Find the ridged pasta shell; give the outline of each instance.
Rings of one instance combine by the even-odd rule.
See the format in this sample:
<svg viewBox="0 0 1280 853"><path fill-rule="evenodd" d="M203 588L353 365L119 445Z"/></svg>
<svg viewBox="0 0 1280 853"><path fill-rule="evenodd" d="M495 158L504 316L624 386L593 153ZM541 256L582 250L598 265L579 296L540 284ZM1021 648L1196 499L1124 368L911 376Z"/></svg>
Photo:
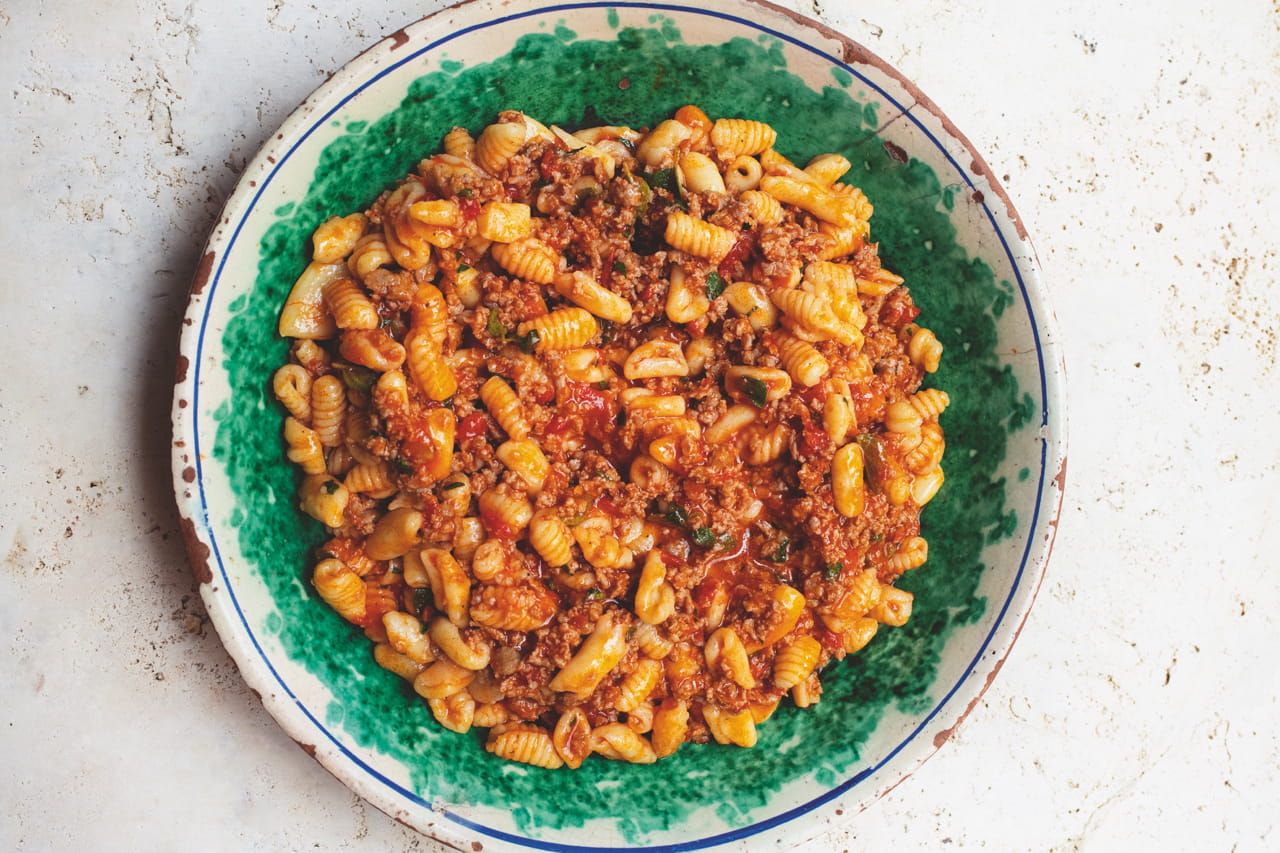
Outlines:
<svg viewBox="0 0 1280 853"><path fill-rule="evenodd" d="M774 685L784 690L789 690L809 675L814 669L821 655L821 644L811 636L803 636L797 638L781 650L774 659Z"/></svg>

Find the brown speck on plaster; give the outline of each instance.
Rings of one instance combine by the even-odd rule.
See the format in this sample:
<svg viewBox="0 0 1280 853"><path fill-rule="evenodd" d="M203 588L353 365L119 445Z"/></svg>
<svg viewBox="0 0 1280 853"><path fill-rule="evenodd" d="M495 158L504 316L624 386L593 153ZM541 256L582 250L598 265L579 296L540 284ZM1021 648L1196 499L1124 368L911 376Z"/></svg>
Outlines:
<svg viewBox="0 0 1280 853"><path fill-rule="evenodd" d="M409 40L408 34L406 32L403 28L394 33L389 37L392 43L391 50L396 50L405 45Z"/></svg>
<svg viewBox="0 0 1280 853"><path fill-rule="evenodd" d="M306 744L296 740L297 745L314 760L316 757L316 747L312 744Z"/></svg>
<svg viewBox="0 0 1280 853"><path fill-rule="evenodd" d="M184 540L189 561L196 579L201 584L206 584L212 582L213 576L209 561L211 551L208 546L200 540L196 533L194 523L188 518L180 518L181 530Z"/></svg>
<svg viewBox="0 0 1280 853"><path fill-rule="evenodd" d="M475 851L475 853L478 853L483 850L483 844L478 841L473 841L471 844L472 851Z"/></svg>
<svg viewBox="0 0 1280 853"><path fill-rule="evenodd" d="M195 469L191 465L184 468L182 474L183 480L188 483L194 482L196 475Z"/></svg>
<svg viewBox="0 0 1280 853"><path fill-rule="evenodd" d="M181 384L186 381L190 363L189 359L184 355L179 355L176 363L175 376L175 384Z"/></svg>

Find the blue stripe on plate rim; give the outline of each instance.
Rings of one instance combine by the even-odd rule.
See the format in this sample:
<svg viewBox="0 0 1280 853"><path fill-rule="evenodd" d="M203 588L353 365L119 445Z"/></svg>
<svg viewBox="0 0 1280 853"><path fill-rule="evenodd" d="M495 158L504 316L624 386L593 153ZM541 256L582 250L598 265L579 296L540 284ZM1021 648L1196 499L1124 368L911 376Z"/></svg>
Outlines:
<svg viewBox="0 0 1280 853"><path fill-rule="evenodd" d="M799 39L737 15L670 4L626 1L618 2L571 2L520 12L486 21L444 35L369 78L311 124L276 162L260 185L233 231L210 282L199 333L191 409L197 425L199 418L200 371L209 315L225 264L246 221L274 177L302 143L353 98L388 74L415 59L467 34L527 17L560 11L625 8L699 15L733 22L776 38L815 55L855 77L895 107L928 138L972 189L977 189L974 180L930 130L912 112L854 68L822 50ZM447 810L433 812L464 828L507 842L538 850L596 853L623 850L657 853L684 853L739 841L793 820L846 793L885 766L920 735L970 677L999 630L1023 580L1042 509L1048 475L1048 441L1042 437L1039 481L1034 510L1017 575L996 619L965 672L911 733L878 763L859 772L841 784L803 804L769 818L727 832L685 842L644 847L605 847L564 844L519 836L469 820ZM193 427L195 468L203 526L226 591L243 628L264 665L301 713L324 735L343 756L399 796L428 810L433 804L381 774L348 749L296 696L266 655L236 598L208 515L199 430ZM980 203L1013 269L1034 337L1040 380L1042 429L1049 421L1047 378L1040 332L1022 271L991 208L984 201Z"/></svg>

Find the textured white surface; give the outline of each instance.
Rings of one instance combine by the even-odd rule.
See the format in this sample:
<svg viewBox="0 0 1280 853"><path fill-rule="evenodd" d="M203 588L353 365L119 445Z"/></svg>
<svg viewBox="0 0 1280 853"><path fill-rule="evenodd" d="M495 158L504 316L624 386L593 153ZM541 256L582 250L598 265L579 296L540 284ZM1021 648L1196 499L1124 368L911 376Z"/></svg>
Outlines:
<svg viewBox="0 0 1280 853"><path fill-rule="evenodd" d="M1275 803L1280 795L1279 585L1270 574L1280 547L1280 411L1274 402L1280 297L1276 235L1280 230L1280 13L1272 2L1241 0L1212 15L1183 2L1081 3L1055 10L1013 0L869 0L853 4L785 0L866 45L919 84L975 143L1013 198L1035 240L1066 347L1071 416L1067 501L1050 570L1031 618L999 678L944 749L874 806L805 851L889 849L1098 850L1264 850L1280 848ZM0 850L445 850L361 803L290 742L243 684L204 617L181 547L168 472L168 407L179 320L203 238L246 161L301 99L355 53L442 4L268 1L220 3L16 1L0 7L0 188L0 477L6 486L0 499Z"/></svg>

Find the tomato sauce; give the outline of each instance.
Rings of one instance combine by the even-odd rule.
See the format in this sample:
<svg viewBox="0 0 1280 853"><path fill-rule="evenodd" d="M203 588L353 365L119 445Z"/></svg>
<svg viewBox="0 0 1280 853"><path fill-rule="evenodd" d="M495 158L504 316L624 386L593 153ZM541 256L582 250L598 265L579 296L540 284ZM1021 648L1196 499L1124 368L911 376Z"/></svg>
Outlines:
<svg viewBox="0 0 1280 853"><path fill-rule="evenodd" d="M457 427L456 436L458 443L463 444L486 433L488 424L488 416L481 412L475 412L464 417Z"/></svg>

